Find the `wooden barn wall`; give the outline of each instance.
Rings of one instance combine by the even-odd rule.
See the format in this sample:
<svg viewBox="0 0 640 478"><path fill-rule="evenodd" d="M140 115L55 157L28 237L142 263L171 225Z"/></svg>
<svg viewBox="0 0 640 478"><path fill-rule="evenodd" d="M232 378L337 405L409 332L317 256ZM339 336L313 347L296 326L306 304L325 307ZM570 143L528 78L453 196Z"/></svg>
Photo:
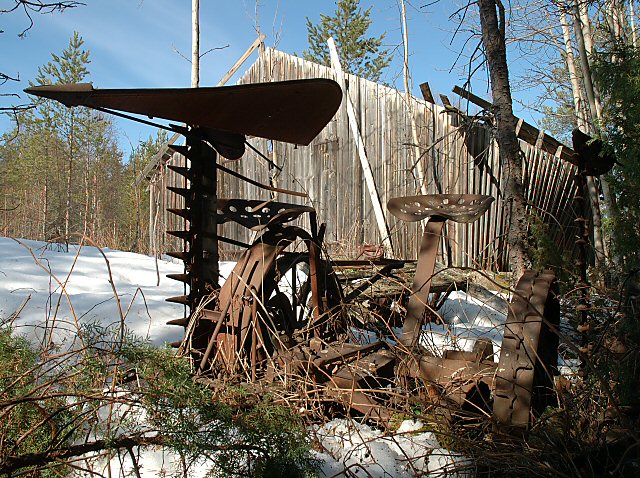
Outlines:
<svg viewBox="0 0 640 478"><path fill-rule="evenodd" d="M391 88L347 74L348 94L352 101L387 221L396 258L416 259L423 226L419 223L404 223L387 212L386 203L393 197L421 194L417 164L422 168L427 193L488 194L496 199L488 211L479 221L469 225L448 222L440 260L452 266L504 270L506 266L505 219L503 198L499 192L502 173L496 143L481 132L469 140L480 144L488 140L485 156L479 162L468 155L464 137L465 126L457 126L458 116L442 108ZM265 184L308 193L308 199L269 192L219 172L219 197L234 198L275 199L279 201L311 205L317 210L319 222L327 223L326 243L333 258L356 257L362 244L381 244L381 239L363 176L354 138L347 121L346 104L344 100L335 117L308 146L298 146L251 137L250 143L281 168L281 172L270 168L268 162L249 149L239 161L222 161L225 166ZM548 224L551 238L561 248L572 248L574 212L571 208L575 187L572 180L572 166L523 142L524 172L529 208ZM240 79L240 83L248 83L322 77L335 79L332 69L271 49L267 49ZM253 234L239 225L228 223L221 227L223 235L249 243ZM419 144L414 145L411 120L413 116ZM222 257L234 247L224 244ZM162 214L168 226L170 219Z"/></svg>

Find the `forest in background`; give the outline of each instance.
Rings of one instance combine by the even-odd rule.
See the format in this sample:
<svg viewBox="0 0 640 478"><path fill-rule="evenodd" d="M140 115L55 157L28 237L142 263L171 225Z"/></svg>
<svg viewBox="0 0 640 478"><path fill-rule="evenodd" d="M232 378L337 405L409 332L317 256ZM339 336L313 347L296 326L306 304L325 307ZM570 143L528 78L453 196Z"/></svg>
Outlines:
<svg viewBox="0 0 640 478"><path fill-rule="evenodd" d="M62 243L79 242L82 235L89 236L103 246L122 250L149 253L148 226L149 201L147 183L135 186L135 179L166 140L166 134L162 131L135 146L127 154L118 147L118 133L111 118L103 113L85 108L68 108L55 101L34 98L34 107L16 113L14 129L4 133L0 147L0 184L3 218L1 235ZM85 49L82 37L76 31L70 39L67 47L60 54L52 53L52 60L38 69L38 75L30 84L41 85L90 82L90 53Z"/></svg>

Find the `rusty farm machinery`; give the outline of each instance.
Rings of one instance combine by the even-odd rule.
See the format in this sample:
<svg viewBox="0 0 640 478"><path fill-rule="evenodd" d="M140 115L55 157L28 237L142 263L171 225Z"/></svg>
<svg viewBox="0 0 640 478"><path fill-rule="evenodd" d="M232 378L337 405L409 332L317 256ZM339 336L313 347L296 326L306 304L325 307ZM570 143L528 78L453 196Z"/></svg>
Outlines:
<svg viewBox="0 0 640 478"><path fill-rule="evenodd" d="M184 207L168 211L185 219L186 229L166 232L183 240L184 248L167 254L184 261L184 273L171 276L186 285L187 293L167 300L185 305L186 315L169 322L186 330L179 349L192 360L198 377L233 378L246 382L304 379L306 392L381 422L388 422L394 398L413 391L407 383L423 383L436 393L428 395L460 416L486 414L499 426L523 431L547 405L554 403L553 378L557 373L558 326L560 314L554 273L527 271L519 280L508 309L501 350L497 358L490 341L478 340L472 351L447 350L435 355L422 346L422 329L427 322L439 320L428 302L439 244L445 222L470 223L482 217L494 198L471 194L438 194L395 198L388 202L389 212L404 221L425 223L413 284L403 309L400 332L389 327L372 340L358 340L352 330L368 328L366 321L354 323L349 306L363 289L362 285L346 295L323 246L325 224L318 224L313 207L273 200L218 197L218 174L230 174L282 196L303 194L258 183L224 166L218 156L235 161L244 154L247 134L306 146L334 116L344 95L338 84L325 78L271 83L195 89L96 89L87 84L31 87L27 93L59 101L68 106L85 106L168 129L186 136L186 145L172 147L187 158L186 167L168 166L184 177L184 187L171 187L172 192L184 198ZM218 246L221 241L245 248L227 280L220 287ZM254 231L255 239L249 244L220 235L218 225L232 221ZM378 274L364 282L366 287L404 265L404 261L380 260ZM187 124L162 126L129 114L155 117ZM291 224L304 217L307 228Z"/></svg>

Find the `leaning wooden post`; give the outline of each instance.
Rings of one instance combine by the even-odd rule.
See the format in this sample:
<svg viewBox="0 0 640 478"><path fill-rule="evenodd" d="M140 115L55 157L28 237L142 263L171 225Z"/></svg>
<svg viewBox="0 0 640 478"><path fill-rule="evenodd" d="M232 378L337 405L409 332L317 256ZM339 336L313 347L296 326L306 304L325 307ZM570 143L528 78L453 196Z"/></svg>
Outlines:
<svg viewBox="0 0 640 478"><path fill-rule="evenodd" d="M403 44L403 70L404 84L406 100L406 104L410 119L414 156L414 162L412 168L415 168L418 182L418 186L419 192L423 195L429 194L426 182L426 178L425 169L422 163L422 155L420 149L417 131L417 126L413 105L413 98L411 92L408 59L408 36L406 14L406 8L405 1L401 0L401 17Z"/></svg>
<svg viewBox="0 0 640 478"><path fill-rule="evenodd" d="M331 36L327 40L331 58L331 64L336 74L336 79L342 88L347 110L348 121L353 134L356 141L359 159L364 173L365 180L377 223L385 253L389 257L395 256L387 223L375 182L367 156L365 147L357 122L354 108L350 98L347 92L345 79L342 70L335 43Z"/></svg>

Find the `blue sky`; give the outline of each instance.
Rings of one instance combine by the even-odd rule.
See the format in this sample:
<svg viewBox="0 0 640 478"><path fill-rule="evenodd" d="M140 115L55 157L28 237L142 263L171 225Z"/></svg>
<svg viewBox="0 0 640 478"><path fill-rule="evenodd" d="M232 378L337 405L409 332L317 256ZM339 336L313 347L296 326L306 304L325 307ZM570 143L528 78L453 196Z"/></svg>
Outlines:
<svg viewBox="0 0 640 478"><path fill-rule="evenodd" d="M0 93L20 93L36 75L37 67L51 61L51 52L59 53L66 47L74 29L82 36L91 59L89 80L98 88L154 87L190 87L190 63L180 55L190 57L191 27L191 0L84 0L86 5L59 13L33 16L35 24L22 39L17 35L30 25L27 17L19 12L0 15L0 42L3 53L0 68L3 73L20 76L20 83L10 82L1 87ZM455 84L462 84L464 74L460 69L449 72L466 37L461 35L451 44L456 23L448 17L456 10L456 2L443 0L434 4L426 0L408 1L410 65L414 94L420 96L418 85L428 80L435 95L442 93L455 97L450 91ZM201 61L201 86L214 86L256 37L256 2L252 0L201 0L201 51L228 46L208 53ZM267 35L266 44L290 53L301 53L307 46L306 16L317 22L321 13L330 14L335 8L334 0L258 0L258 19L262 32ZM402 57L399 1L393 0L360 0L364 8L371 6L373 23L370 32L376 35L386 32L385 44L398 50L383 80L402 89ZM129 141L134 145L155 132L153 128L141 126L122 120L116 120L119 130L126 135L120 143L125 152L130 151ZM482 97L489 97L485 72L477 72L473 90ZM0 133L10 129L9 120L3 116L0 120ZM1 107L21 100L11 97L0 98ZM244 70L255 59L255 55L239 71ZM531 119L526 112L519 111L527 119Z"/></svg>

